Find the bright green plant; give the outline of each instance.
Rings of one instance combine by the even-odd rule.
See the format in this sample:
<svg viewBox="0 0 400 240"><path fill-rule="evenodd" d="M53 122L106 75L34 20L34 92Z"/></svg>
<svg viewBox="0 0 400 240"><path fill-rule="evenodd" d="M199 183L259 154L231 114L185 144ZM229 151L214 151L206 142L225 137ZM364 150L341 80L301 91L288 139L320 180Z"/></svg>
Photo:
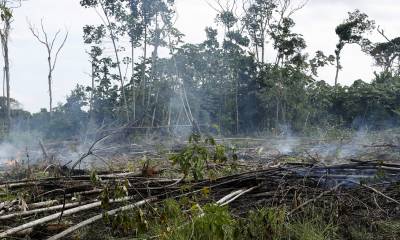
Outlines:
<svg viewBox="0 0 400 240"><path fill-rule="evenodd" d="M178 228L170 234L166 236L166 239L173 240L184 240L188 239L205 240L213 239L214 240L229 240L234 239L234 231L236 226L236 222L230 213L228 207L223 207L213 204L206 204L201 210L197 208L192 208L192 212L193 216L188 223Z"/></svg>
<svg viewBox="0 0 400 240"><path fill-rule="evenodd" d="M194 179L198 180L203 178L208 165L210 162L217 163L223 163L228 161L225 146L216 143L216 142L213 138L209 137L203 140L200 135L194 134L189 137L189 144L179 153L171 157L171 159L174 165L179 165L181 171L184 175L186 177L191 174ZM236 154L233 154L233 159L237 159Z"/></svg>
<svg viewBox="0 0 400 240"><path fill-rule="evenodd" d="M209 153L206 147L199 143L201 139L199 135L192 135L189 139L189 145L183 150L178 154L171 157L174 165L178 164L182 173L183 173L186 178L190 173L194 176L192 177L197 180L202 178L205 165L209 158Z"/></svg>
<svg viewBox="0 0 400 240"><path fill-rule="evenodd" d="M286 233L285 214L286 213L284 209L276 208L262 208L258 210L251 210L246 218L242 220L238 225L235 235L235 239L252 239L261 240L272 239L270 240L278 239L282 239L285 233Z"/></svg>

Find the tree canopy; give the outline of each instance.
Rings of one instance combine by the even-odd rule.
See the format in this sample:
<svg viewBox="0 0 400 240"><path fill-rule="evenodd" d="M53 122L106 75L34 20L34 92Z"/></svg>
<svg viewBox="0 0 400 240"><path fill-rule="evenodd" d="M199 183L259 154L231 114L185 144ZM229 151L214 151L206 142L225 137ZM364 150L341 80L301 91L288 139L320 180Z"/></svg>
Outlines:
<svg viewBox="0 0 400 240"><path fill-rule="evenodd" d="M219 27L210 26L205 29L206 39L197 44L182 42L183 34L174 26L175 12L174 1L168 0L151 1L147 0L125 1L95 0L83 0L79 3L86 8L96 8L103 22L98 25L86 25L83 29L83 40L87 47L92 68L91 75L92 84L88 86L77 86L68 97L66 103L55 108L51 124L44 125L48 112L44 111L31 115L28 125L36 125L52 138L54 132L62 132L62 137L77 135L79 131L91 125L102 126L129 126L133 129L163 129L172 134L178 127L228 135L261 132L276 132L285 127L290 127L294 132L334 126L341 127L354 127L367 126L379 128L399 123L400 113L399 38L384 42L372 43L366 36L375 28L375 22L359 10L349 13L348 17L334 29L339 39L334 55L318 51L312 57L307 51L307 43L301 34L293 31L296 23L292 17L293 11L301 11L301 6L292 6L290 1L265 1L253 0L244 5L241 14L236 13L238 6L216 7L215 21ZM338 83L332 86L318 79L318 69L336 62L337 74L342 67L340 61L341 52L346 44L359 44L363 52L370 55L381 69L370 84L358 79L350 86L343 86ZM267 47L274 49L274 57L266 57ZM169 55L160 57L160 49L166 49Z"/></svg>

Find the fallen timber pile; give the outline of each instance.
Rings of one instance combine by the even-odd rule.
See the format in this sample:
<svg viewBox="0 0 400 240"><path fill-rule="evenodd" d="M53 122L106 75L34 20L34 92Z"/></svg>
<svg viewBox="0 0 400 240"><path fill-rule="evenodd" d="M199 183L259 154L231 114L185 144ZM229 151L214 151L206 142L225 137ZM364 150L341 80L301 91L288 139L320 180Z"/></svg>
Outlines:
<svg viewBox="0 0 400 240"><path fill-rule="evenodd" d="M102 221L103 215L112 216L139 207L161 204L164 200L195 196L208 188L209 194L208 199L203 199L201 203L212 202L221 205L227 205L239 215L247 212L250 208L260 206L287 206L289 215L295 215L311 204L329 207L334 201L340 208L340 212L347 216L351 215L355 218L384 219L400 219L400 165L369 162L354 163L328 167L324 166L301 164L291 164L243 173L211 180L192 181L179 179L153 178L143 177L134 173L127 173L63 177L9 182L0 182L1 194L10 196L9 200L0 203L0 238L29 236L33 239L57 239L66 238L81 228Z"/></svg>

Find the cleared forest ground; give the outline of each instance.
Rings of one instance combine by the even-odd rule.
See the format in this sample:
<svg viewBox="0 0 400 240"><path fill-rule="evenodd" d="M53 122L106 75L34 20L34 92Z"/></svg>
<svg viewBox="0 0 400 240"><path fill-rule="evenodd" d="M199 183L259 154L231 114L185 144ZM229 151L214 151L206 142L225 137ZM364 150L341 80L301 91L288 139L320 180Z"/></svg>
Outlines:
<svg viewBox="0 0 400 240"><path fill-rule="evenodd" d="M400 144L397 129L385 132L360 132L349 134L327 134L321 137L295 137L291 136L242 138L203 138L193 135L189 141L148 139L136 144L120 144L106 139L84 147L75 143L41 144L36 153L30 152L30 161L19 159L11 159L4 165L0 185L0 238L61 239L276 239L398 239L400 235ZM81 154L75 158L65 149L67 145L80 148ZM34 156L41 160L33 161Z"/></svg>

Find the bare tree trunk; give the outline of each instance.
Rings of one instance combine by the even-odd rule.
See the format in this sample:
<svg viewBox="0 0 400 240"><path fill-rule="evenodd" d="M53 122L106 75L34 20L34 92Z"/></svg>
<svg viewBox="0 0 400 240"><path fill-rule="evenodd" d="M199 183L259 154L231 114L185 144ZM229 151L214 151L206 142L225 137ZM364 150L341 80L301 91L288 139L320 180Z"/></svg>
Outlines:
<svg viewBox="0 0 400 240"><path fill-rule="evenodd" d="M90 107L89 112L90 116L89 119L91 120L93 116L93 107L94 99L95 83L95 67L93 62L92 61L91 67L91 88L90 103ZM95 60L91 60L93 61Z"/></svg>
<svg viewBox="0 0 400 240"><path fill-rule="evenodd" d="M256 59L258 63L260 62L259 51L258 47L258 43L256 41L255 46Z"/></svg>
<svg viewBox="0 0 400 240"><path fill-rule="evenodd" d="M282 117L282 120L283 124L286 124L286 101L284 101L282 105L281 109L282 115L281 113Z"/></svg>
<svg viewBox="0 0 400 240"><path fill-rule="evenodd" d="M168 108L168 112L167 115L168 113L168 118L167 123L168 121L167 126L168 124L168 130L171 124L171 111L172 111L171 107L171 103L170 102Z"/></svg>
<svg viewBox="0 0 400 240"><path fill-rule="evenodd" d="M119 75L121 87L121 91L123 99L125 111L126 117L127 122L129 122L129 114L127 102L125 91L124 80L122 74L119 57L118 50L116 46L116 43L114 37L112 37L112 41L114 50L117 63L117 64Z"/></svg>
<svg viewBox="0 0 400 240"><path fill-rule="evenodd" d="M266 34L266 28L269 23L268 16L263 22L263 26L261 28L261 38L260 42L261 40L262 56L262 63L264 63L265 59L265 50Z"/></svg>
<svg viewBox="0 0 400 240"><path fill-rule="evenodd" d="M155 35L154 49L152 53L152 67L151 76L154 86L156 73L157 63L158 51L160 39L160 32L158 19L158 15L157 13L155 20ZM146 109L149 109L151 100L151 96L152 86L149 86L148 92L148 96L147 105Z"/></svg>
<svg viewBox="0 0 400 240"><path fill-rule="evenodd" d="M265 41L266 40L262 39L261 49L262 53L261 52L262 57L261 58L261 62L264 63L265 59Z"/></svg>
<svg viewBox="0 0 400 240"><path fill-rule="evenodd" d="M179 125L180 123L181 116L182 114L182 110L185 110L183 105L180 109L179 107L179 111L176 119L175 125Z"/></svg>
<svg viewBox="0 0 400 240"><path fill-rule="evenodd" d="M240 133L239 132L239 110L238 99L239 89L237 88L239 88L238 84L239 86L239 82L238 75L236 79L235 96L236 118L236 134Z"/></svg>
<svg viewBox="0 0 400 240"><path fill-rule="evenodd" d="M337 86L339 74L340 68L340 52L337 52L336 55L336 67L335 82L335 86Z"/></svg>
<svg viewBox="0 0 400 240"><path fill-rule="evenodd" d="M1 8L2 6L7 13L8 10L10 15L5 14L5 17L2 19L3 21L2 29L0 29L0 35L2 47L4 63L4 75L6 88L7 104L7 125L8 129L9 129L11 122L11 106L10 85L10 73L9 54L9 50L8 46L9 40L9 35L11 27L12 15L12 10L6 5L8 5L8 1L3 0L1 3Z"/></svg>
<svg viewBox="0 0 400 240"><path fill-rule="evenodd" d="M142 72L142 80L141 82L143 90L142 93L143 94L142 99L142 104L143 108L145 105L145 101L146 93L145 95L146 85L146 67L147 49L147 26L145 26L144 33L144 44L143 55Z"/></svg>
<svg viewBox="0 0 400 240"><path fill-rule="evenodd" d="M136 85L134 79L135 66L133 65L135 64L134 59L134 52L135 48L134 43L132 38L131 40L131 60L132 58L131 67L131 72L132 90L132 95L133 113L133 121L136 121Z"/></svg>
<svg viewBox="0 0 400 240"><path fill-rule="evenodd" d="M41 30L43 35L42 37L32 24L29 23L29 28L34 37L42 44L46 47L48 58L47 56L48 68L48 79L49 101L49 107L50 119L52 118L53 108L52 83L53 75L59 54L62 49L64 46L68 37L68 32L66 32L66 34L63 40L56 51L54 55L54 60L52 54L54 49L54 45L60 32L60 30L59 29L55 35L54 35L53 39L49 39L48 34L45 30L43 23L43 21L41 21Z"/></svg>
<svg viewBox="0 0 400 240"><path fill-rule="evenodd" d="M129 113L127 101L125 91L124 80L121 69L121 65L120 61L117 47L116 43L115 36L114 32L111 26L111 22L103 4L100 2L103 12L107 22L107 26L110 32L110 36L112 43L115 56L117 62L117 66L120 80L122 97L123 97L123 102L125 110L126 118L127 122L129 122Z"/></svg>
<svg viewBox="0 0 400 240"><path fill-rule="evenodd" d="M157 106L158 102L159 92L159 88L157 91L154 107L152 117L152 121L151 126L154 127L154 123L155 119Z"/></svg>
<svg viewBox="0 0 400 240"><path fill-rule="evenodd" d="M276 124L275 128L277 128L279 125L279 98L276 98Z"/></svg>
<svg viewBox="0 0 400 240"><path fill-rule="evenodd" d="M2 94L3 98L3 100L6 95L6 78L5 73L5 69L3 66L3 96Z"/></svg>
<svg viewBox="0 0 400 240"><path fill-rule="evenodd" d="M52 117L53 109L52 100L53 102L52 93L52 74L51 53L49 48L48 55L49 53L48 62L49 69L48 78L48 82L49 100L49 106L50 120Z"/></svg>
<svg viewBox="0 0 400 240"><path fill-rule="evenodd" d="M4 58L5 68L4 66L6 83L7 103L7 123L8 127L10 127L11 121L11 106L10 87L10 74L9 59L8 40L8 33L3 44L4 46Z"/></svg>

